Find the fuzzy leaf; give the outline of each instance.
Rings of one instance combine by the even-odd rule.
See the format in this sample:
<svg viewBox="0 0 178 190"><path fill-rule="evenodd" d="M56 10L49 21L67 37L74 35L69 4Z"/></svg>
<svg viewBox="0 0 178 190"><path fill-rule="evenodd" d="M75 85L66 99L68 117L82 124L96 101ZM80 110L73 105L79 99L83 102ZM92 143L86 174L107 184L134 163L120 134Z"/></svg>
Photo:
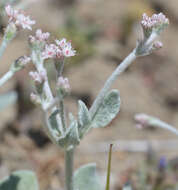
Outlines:
<svg viewBox="0 0 178 190"><path fill-rule="evenodd" d="M118 113L120 108L120 100L119 91L117 90L112 90L112 91L108 93L99 107L92 121L92 127L97 128L104 127L108 125L115 117Z"/></svg>
<svg viewBox="0 0 178 190"><path fill-rule="evenodd" d="M80 100L79 100L78 104L79 110L78 114L79 126L79 136L82 137L83 137L83 136L88 130L90 126L91 122L91 120L88 109L84 103Z"/></svg>
<svg viewBox="0 0 178 190"><path fill-rule="evenodd" d="M59 112L59 110L57 109L50 115L49 120L50 127L53 128L51 129L55 131L51 131L54 132L56 131L58 134L61 133L60 130L60 125L59 127L60 123L59 125L56 118L56 116Z"/></svg>
<svg viewBox="0 0 178 190"><path fill-rule="evenodd" d="M131 185L127 184L121 189L124 190L132 190L132 189Z"/></svg>
<svg viewBox="0 0 178 190"><path fill-rule="evenodd" d="M23 170L25 171L16 171L12 173L9 177L7 177L0 181L0 190L26 190L24 189L33 190L38 190L38 182L36 176L33 172Z"/></svg>
<svg viewBox="0 0 178 190"><path fill-rule="evenodd" d="M76 120L72 121L69 127L66 131L65 135L62 138L61 136L58 142L61 147L66 148L70 148L71 146L75 146L79 144L80 141L78 131L78 124Z"/></svg>
<svg viewBox="0 0 178 190"><path fill-rule="evenodd" d="M96 164L95 164L91 163L93 164L88 164L81 167L75 172L74 177L74 189L77 190L101 190L102 188L101 186L99 177L96 172Z"/></svg>
<svg viewBox="0 0 178 190"><path fill-rule="evenodd" d="M0 111L7 107L8 106L16 102L17 98L17 93L15 92L11 92L1 95L0 96Z"/></svg>

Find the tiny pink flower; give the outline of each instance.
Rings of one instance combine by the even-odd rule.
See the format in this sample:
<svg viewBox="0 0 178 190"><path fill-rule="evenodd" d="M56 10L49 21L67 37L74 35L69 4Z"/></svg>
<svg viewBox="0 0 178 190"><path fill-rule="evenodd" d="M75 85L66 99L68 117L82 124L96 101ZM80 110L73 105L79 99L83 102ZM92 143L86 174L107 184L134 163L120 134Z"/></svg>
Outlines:
<svg viewBox="0 0 178 190"><path fill-rule="evenodd" d="M72 48L72 46L70 42L66 42L68 41L64 38L63 39L59 41L60 40L56 40L56 44L58 45L61 50L64 57L68 57L75 56L76 55L76 51Z"/></svg>
<svg viewBox="0 0 178 190"><path fill-rule="evenodd" d="M54 44L48 44L50 45L46 45L45 48L45 49L42 54L43 59L54 58L56 58L57 54L59 51L58 47Z"/></svg>
<svg viewBox="0 0 178 190"><path fill-rule="evenodd" d="M10 20L10 21L16 18L18 14L18 11L13 9L10 5L7 5L5 8L6 13L8 16Z"/></svg>

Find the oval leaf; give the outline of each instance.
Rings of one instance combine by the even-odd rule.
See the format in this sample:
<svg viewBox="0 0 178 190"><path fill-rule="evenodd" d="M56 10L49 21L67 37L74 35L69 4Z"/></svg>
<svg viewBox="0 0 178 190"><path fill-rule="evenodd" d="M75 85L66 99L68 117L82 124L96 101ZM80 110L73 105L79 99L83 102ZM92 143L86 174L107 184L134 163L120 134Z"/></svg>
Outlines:
<svg viewBox="0 0 178 190"><path fill-rule="evenodd" d="M112 91L108 93L99 107L92 121L92 127L96 128L103 127L107 126L115 117L118 113L120 109L120 100L119 91L117 90L112 90Z"/></svg>
<svg viewBox="0 0 178 190"><path fill-rule="evenodd" d="M100 190L102 189L101 186L100 182L99 177L96 172L96 164L91 163L93 164L88 164L81 167L75 172L74 177L74 189L77 190Z"/></svg>
<svg viewBox="0 0 178 190"><path fill-rule="evenodd" d="M14 172L8 177L7 177L0 181L0 190L26 190L24 189L33 190L38 190L38 182L36 176L33 172L23 170L25 171L18 171Z"/></svg>

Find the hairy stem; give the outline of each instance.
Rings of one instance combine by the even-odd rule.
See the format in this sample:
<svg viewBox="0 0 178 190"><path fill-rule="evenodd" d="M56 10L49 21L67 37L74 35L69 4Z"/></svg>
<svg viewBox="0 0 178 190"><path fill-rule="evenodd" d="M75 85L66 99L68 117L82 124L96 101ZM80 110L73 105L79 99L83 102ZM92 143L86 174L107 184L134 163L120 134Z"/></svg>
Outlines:
<svg viewBox="0 0 178 190"><path fill-rule="evenodd" d="M11 78L12 78L12 77L14 74L14 72L10 70L0 78L0 87Z"/></svg>
<svg viewBox="0 0 178 190"><path fill-rule="evenodd" d="M147 116L149 119L148 125L149 123L151 127L152 126L157 127L168 130L176 135L178 135L178 130L176 128L169 124L163 121L162 121L159 119L158 118L147 115Z"/></svg>
<svg viewBox="0 0 178 190"><path fill-rule="evenodd" d="M64 130L66 130L66 123L65 116L64 105L64 101L62 100L60 100L60 115L63 127Z"/></svg>
<svg viewBox="0 0 178 190"><path fill-rule="evenodd" d="M74 150L73 148L69 150L66 150L65 155L65 184L66 190L73 190L73 163L74 159L73 161L74 155Z"/></svg>
<svg viewBox="0 0 178 190"><path fill-rule="evenodd" d="M47 106L46 103L42 103L44 104L42 105L45 112L46 112L46 109L49 105L51 103L54 101L54 98L51 90L49 84L48 80L49 79L45 80L43 89L46 96L48 100ZM43 64L43 61L41 57L39 56L38 58L37 56L34 51L33 53L32 51L32 56L34 60L34 63L38 72L46 72L46 70ZM58 113L56 116L56 119L58 124L58 128L60 129L57 129L59 132L63 134L63 127L61 125L61 119ZM57 110L57 108L55 105L52 109L53 112Z"/></svg>
<svg viewBox="0 0 178 190"><path fill-rule="evenodd" d="M104 86L99 93L93 104L90 109L90 111L89 109L92 118L94 117L96 113L98 108L102 102L106 94L110 88L111 86L120 74L124 71L125 71L126 68L136 59L135 50L135 48L124 60L116 69L112 74L107 80L104 85Z"/></svg>

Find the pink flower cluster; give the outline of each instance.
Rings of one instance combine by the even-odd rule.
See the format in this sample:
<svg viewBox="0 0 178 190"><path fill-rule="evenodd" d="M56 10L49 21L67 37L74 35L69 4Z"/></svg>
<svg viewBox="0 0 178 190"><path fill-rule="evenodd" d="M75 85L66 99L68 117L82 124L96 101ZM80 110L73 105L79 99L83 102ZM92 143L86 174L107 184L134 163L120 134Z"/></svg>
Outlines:
<svg viewBox="0 0 178 190"><path fill-rule="evenodd" d="M5 7L6 13L7 14L9 18L9 22L13 22L17 27L20 27L24 29L32 30L31 26L35 24L35 21L30 19L30 17L28 16L26 16L19 11L14 9L9 5L8 5Z"/></svg>
<svg viewBox="0 0 178 190"><path fill-rule="evenodd" d="M32 43L36 41L43 42L47 41L50 36L50 33L46 32L47 33L43 33L41 29L37 29L35 35L36 36L30 36L29 39L30 37L30 42L32 42Z"/></svg>
<svg viewBox="0 0 178 190"><path fill-rule="evenodd" d="M70 86L68 78L59 77L57 83L57 87L60 88L64 89L67 93L68 92L70 91Z"/></svg>
<svg viewBox="0 0 178 190"><path fill-rule="evenodd" d="M43 53L42 52L43 59L54 58L68 57L75 56L76 52L72 47L71 43L69 42L64 38L63 39L59 41L60 40L55 40L56 44L47 44L45 47L45 49Z"/></svg>
<svg viewBox="0 0 178 190"><path fill-rule="evenodd" d="M165 24L169 24L169 21L167 17L166 19L166 17L163 13L155 14L154 14L150 17L146 15L148 14L144 13L142 17L143 17L141 23L142 26L147 29L151 29L155 27L158 27Z"/></svg>

